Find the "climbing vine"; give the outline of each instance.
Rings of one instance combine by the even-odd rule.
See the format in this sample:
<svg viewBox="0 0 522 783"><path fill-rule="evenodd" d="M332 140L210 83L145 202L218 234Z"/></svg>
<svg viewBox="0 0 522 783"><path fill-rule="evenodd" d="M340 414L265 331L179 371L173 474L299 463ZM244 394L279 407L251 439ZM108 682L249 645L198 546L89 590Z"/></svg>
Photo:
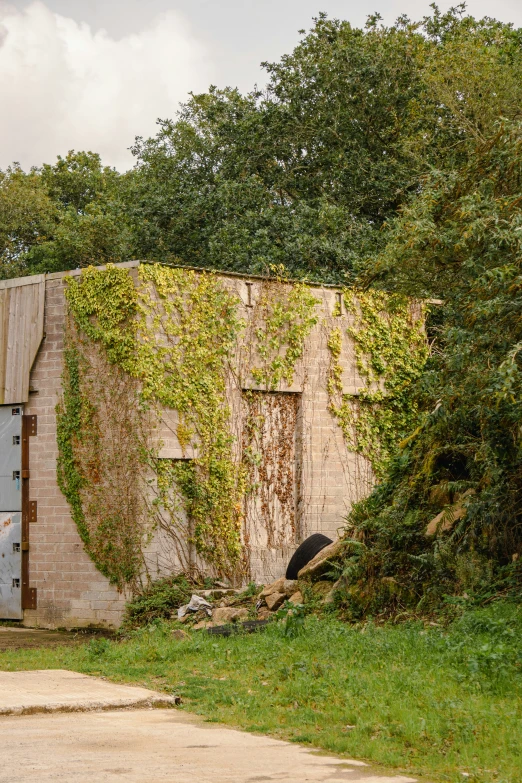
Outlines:
<svg viewBox="0 0 522 783"><path fill-rule="evenodd" d="M299 282L292 284L281 275L281 270L277 270L279 275L274 279L267 281L263 287L256 308L254 321L255 347L260 366L253 366L251 371L254 381L268 390L276 390L282 381L291 386L297 361L302 357L306 338L317 321L315 309L319 302L305 283Z"/></svg>
<svg viewBox="0 0 522 783"><path fill-rule="evenodd" d="M66 299L77 329L93 342L102 344L107 354L108 361L135 375L135 365L138 323L136 316L138 309L138 294L130 270L109 264L103 272L91 266L83 270L79 284L71 277L65 278L66 286Z"/></svg>
<svg viewBox="0 0 522 783"><path fill-rule="evenodd" d="M68 343L64 348L64 367L62 375L62 399L57 406L57 443L58 447L57 478L59 487L67 499L71 508L72 516L84 544L88 544L89 537L82 506L80 491L86 482L86 478L81 474L74 455L74 443L81 433L82 411L82 398L80 390L80 355L76 347Z"/></svg>
<svg viewBox="0 0 522 783"><path fill-rule="evenodd" d="M119 590L130 589L131 593L139 589L145 568L143 549L149 539L154 527L143 489L146 482L151 426L149 412L141 405L136 380L120 368L109 364L103 351L80 335L74 325L69 322L64 355L63 396L57 408L58 484L69 502L73 518L87 552L98 568Z"/></svg>
<svg viewBox="0 0 522 783"><path fill-rule="evenodd" d="M329 405L341 428L349 448L369 459L377 478L381 478L388 460L402 438L414 428L418 411L412 392L412 385L419 378L428 355L422 307L414 305L403 297L378 291L359 291L345 290L342 296L351 324L346 331L354 345L356 365L362 385L357 393L343 393L342 370L340 359L344 336L340 327L333 328L327 338L331 358L328 382Z"/></svg>
<svg viewBox="0 0 522 783"><path fill-rule="evenodd" d="M160 416L163 409L174 409L178 414L177 437L184 452L192 455L191 459L174 463L158 458L159 445L147 437L136 464L147 466L156 476L156 495L151 509L164 520L164 512L173 519L173 533L186 523L180 522L182 509L191 523L187 542L219 573L231 573L241 560L242 499L244 492L244 466L234 458L229 406L226 398L229 357L242 324L237 315L238 297L227 290L215 275L145 264L140 266L137 287L129 270L108 266L106 270L87 269L78 281L68 281L66 296L75 331L83 336L75 346L75 367L87 362L92 345L102 347L116 379L122 374L133 380L136 390L135 406L139 410L153 410ZM86 532L86 507L92 519L99 504L95 499L97 483L91 471L78 468L83 446L100 427L96 418L98 394L73 396L71 381L75 375L68 372L64 375L64 399L58 412L60 432L59 438L61 485L70 502L78 528L88 551L93 555L93 531ZM114 540L117 530L108 530L108 521L99 519L99 534L105 533L108 542ZM95 560L101 571L114 578L106 557L96 555ZM121 410L121 418L132 419L127 410Z"/></svg>
<svg viewBox="0 0 522 783"><path fill-rule="evenodd" d="M172 487L181 489L187 515L193 523L191 537L197 552L220 573L229 573L240 563L241 553L242 500L244 492L244 471L240 462L234 458L229 405L227 401L227 381L230 357L242 324L237 314L239 301L237 296L229 291L215 275L146 264L140 267L139 311L141 337L138 348L137 371L143 385L143 396L178 412L178 440L185 451L191 447L194 457L189 463L177 463L169 473L174 480ZM162 503L168 503L167 473L163 470Z"/></svg>
<svg viewBox="0 0 522 783"><path fill-rule="evenodd" d="M293 382L296 365L303 355L306 340L317 321L317 300L305 283L292 284L280 277L260 284L254 310L243 320L240 316L240 300L236 292L215 274L143 263L137 270L108 265L104 270L90 268L66 280L67 324L62 399L58 406L58 482L67 499L86 550L101 571L120 589L135 589L148 570L144 550L156 528L170 535L181 566L188 572L203 566L218 575L233 577L248 569L249 508L272 546L281 546L286 529L295 530L294 468L290 469L296 425L297 398L271 394L268 403L255 390L241 392L244 377L270 392ZM328 343L331 359L328 387L331 410L338 419L350 447L371 459L377 476L400 433L407 432L416 412L408 391L420 371L426 351L421 322L407 302L378 293L353 295L347 291L343 299L352 319L347 334L354 341L358 371L364 385L358 396L343 393L340 360L344 335L338 327L330 332ZM180 459L160 459L162 441L156 430L168 411L174 412L174 429L181 451ZM239 391L246 406L242 440L234 432L231 406ZM285 532L273 526L275 517L280 515Z"/></svg>

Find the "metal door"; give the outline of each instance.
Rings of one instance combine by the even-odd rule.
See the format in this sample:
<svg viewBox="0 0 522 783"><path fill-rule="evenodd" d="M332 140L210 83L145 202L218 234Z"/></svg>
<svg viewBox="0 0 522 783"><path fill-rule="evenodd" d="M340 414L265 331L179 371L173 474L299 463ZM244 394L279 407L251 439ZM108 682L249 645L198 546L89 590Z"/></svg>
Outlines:
<svg viewBox="0 0 522 783"><path fill-rule="evenodd" d="M22 503L22 453L21 449L22 433L22 418L23 410L21 406L0 406L0 619L22 619Z"/></svg>

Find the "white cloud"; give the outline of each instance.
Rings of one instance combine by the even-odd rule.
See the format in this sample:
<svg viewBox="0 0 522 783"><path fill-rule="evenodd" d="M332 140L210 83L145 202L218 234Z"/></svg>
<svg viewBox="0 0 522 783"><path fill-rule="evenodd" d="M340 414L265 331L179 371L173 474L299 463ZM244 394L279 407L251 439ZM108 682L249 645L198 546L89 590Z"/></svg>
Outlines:
<svg viewBox="0 0 522 783"><path fill-rule="evenodd" d="M213 70L204 48L195 38L182 17L174 11L168 11L158 16L141 32L115 40L102 29L94 33L87 24L53 13L39 0L20 11L0 1L0 168L16 160L26 167L52 161L57 154L64 154L70 149L89 149L100 153L105 163L124 169L132 165L132 156L127 150L136 135L153 135L157 117L174 117L179 102L185 100L189 91L207 90Z"/></svg>

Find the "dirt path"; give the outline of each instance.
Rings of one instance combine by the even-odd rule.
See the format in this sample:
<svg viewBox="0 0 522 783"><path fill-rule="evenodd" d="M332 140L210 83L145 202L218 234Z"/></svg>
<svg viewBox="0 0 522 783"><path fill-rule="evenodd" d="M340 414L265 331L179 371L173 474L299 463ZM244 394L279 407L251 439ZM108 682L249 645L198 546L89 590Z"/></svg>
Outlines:
<svg viewBox="0 0 522 783"><path fill-rule="evenodd" d="M110 636L111 632L86 630L72 631L59 631L29 628L6 625L0 627L0 650L46 647L81 644L92 638L103 636Z"/></svg>
<svg viewBox="0 0 522 783"><path fill-rule="evenodd" d="M169 709L160 709L25 716L0 718L0 741L3 747L0 783L53 783L64 780L68 783L115 783L120 780L130 783L268 783L304 783L309 780L318 783L405 783L413 778L382 776L357 763L314 754L296 745L203 723L195 717ZM16 753L5 753L9 747L16 748Z"/></svg>
<svg viewBox="0 0 522 783"><path fill-rule="evenodd" d="M175 699L143 688L114 684L103 679L61 670L0 673L0 783L118 783L272 783L413 783L415 779L377 772L362 762L318 754L294 744L263 736L259 736L212 724L175 708Z"/></svg>

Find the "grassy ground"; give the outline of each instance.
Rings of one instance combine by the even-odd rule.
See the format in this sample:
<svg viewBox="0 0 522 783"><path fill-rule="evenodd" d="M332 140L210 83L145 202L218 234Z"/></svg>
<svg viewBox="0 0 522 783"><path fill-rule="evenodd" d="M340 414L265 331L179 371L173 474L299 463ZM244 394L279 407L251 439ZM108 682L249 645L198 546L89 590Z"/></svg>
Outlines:
<svg viewBox="0 0 522 783"><path fill-rule="evenodd" d="M275 624L260 634L222 638L195 631L188 640L173 640L170 626L159 623L138 631L125 641L96 639L80 647L0 652L0 669L65 668L107 676L119 681L136 682L182 694L185 708L210 719L358 758L439 781L468 781L472 783L519 783L522 779L522 609L512 604L502 604L468 613L447 629L413 624L379 627L368 624L357 629L329 619L307 618L304 627L292 629L298 635L287 635L285 623Z"/></svg>

